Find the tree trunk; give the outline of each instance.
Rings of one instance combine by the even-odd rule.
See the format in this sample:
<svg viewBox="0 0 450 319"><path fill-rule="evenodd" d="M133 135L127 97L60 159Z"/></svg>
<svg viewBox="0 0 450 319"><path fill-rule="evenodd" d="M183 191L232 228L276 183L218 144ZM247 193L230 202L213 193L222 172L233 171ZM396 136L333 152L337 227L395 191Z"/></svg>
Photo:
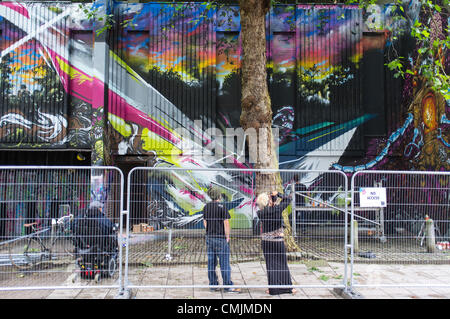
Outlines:
<svg viewBox="0 0 450 319"><path fill-rule="evenodd" d="M267 84L266 61L266 49L265 16L270 7L270 1L262 0L240 0L242 50L242 63L241 67L242 83L242 93L241 104L242 110L240 121L243 129L248 133L250 128L254 130L255 136L257 143L253 141L249 142L250 154L250 161L257 169L278 169L278 162L274 146L271 127L272 123L272 116L271 103ZM258 174L256 182L256 195L274 190L281 191L281 185L278 173L271 173L269 174Z"/></svg>
<svg viewBox="0 0 450 319"><path fill-rule="evenodd" d="M240 118L242 128L248 133L250 128L255 133L257 143L249 142L250 156L250 162L258 169L278 169L278 160L272 132L272 114L271 103L267 83L266 60L266 48L265 17L270 8L270 0L239 0L240 13L242 48L241 70L242 94L241 102L242 112ZM265 192L277 191L282 192L282 184L279 172L256 173L255 190L256 195ZM286 225L285 234L285 240L288 251L300 251L292 236L292 232L286 211L283 216Z"/></svg>

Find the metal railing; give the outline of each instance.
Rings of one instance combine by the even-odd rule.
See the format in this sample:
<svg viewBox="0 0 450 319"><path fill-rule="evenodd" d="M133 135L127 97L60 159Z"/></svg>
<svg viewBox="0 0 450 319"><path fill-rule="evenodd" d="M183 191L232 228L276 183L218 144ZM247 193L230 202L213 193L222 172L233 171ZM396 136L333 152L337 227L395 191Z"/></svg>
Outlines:
<svg viewBox="0 0 450 319"><path fill-rule="evenodd" d="M351 180L352 198L351 213L352 217L351 228L352 245L351 258L351 288L380 287L396 288L401 287L450 287L450 283L436 282L424 275L428 271L432 271L430 265L448 264L449 245L443 245L449 238L450 187L450 172L384 171L361 171L353 175ZM367 230L361 231L363 223L356 221L356 207L361 207L363 192L369 189L373 190L376 196L379 189L386 194L385 205L379 205L375 212L371 211L370 204L365 203L366 208L360 208L359 213L373 220L378 220L383 234L383 240L373 240L374 233ZM402 276L401 280L395 278L397 274L413 264L423 266L421 270L416 272L416 276ZM379 273L379 264L389 265L390 273ZM363 278L353 275L362 273L368 274Z"/></svg>
<svg viewBox="0 0 450 319"><path fill-rule="evenodd" d="M25 290L111 288L122 294L132 289L185 288L212 288L208 276L208 252L203 212L205 205L212 201L211 188L219 190L221 203L230 214L231 236L229 243L229 255L233 288L335 288L351 293L361 288L374 287L450 287L450 283L430 281L428 277L412 276L397 283L394 275L379 272L383 265L395 274L411 265L423 267L423 273L430 271L428 267L449 263L450 235L448 216L450 209L450 172L361 171L354 174L348 187L349 178L343 172L333 171L266 170L211 168L138 167L130 171L127 179L126 200L123 173L115 167L76 167L8 166L0 168L0 291ZM273 173L277 174L280 193L291 198L283 217L287 264L291 281L286 284L270 284L267 275L267 256L262 246L264 223L259 217L256 195L275 186L262 183ZM369 189L383 190L386 194L385 203L370 206L362 202L363 191ZM86 214L98 206L109 221L113 233L106 234L99 229L98 216ZM321 263L338 265L339 270L333 275L318 273ZM237 277L236 269L255 269L250 278ZM231 288L222 282L218 271L219 288ZM93 250L93 246L106 248Z"/></svg>
<svg viewBox="0 0 450 319"><path fill-rule="evenodd" d="M42 289L77 289L86 288L87 282L84 278L92 277L98 283L88 288L121 288L123 262L121 249L123 236L120 218L122 212L123 184L123 173L115 167L100 167L14 166L2 166L0 172L0 291ZM113 243L114 248L105 249L105 234ZM88 214L90 206L98 211L99 215L94 217ZM103 219L111 224L100 224Z"/></svg>
<svg viewBox="0 0 450 319"><path fill-rule="evenodd" d="M231 235L230 252L231 268L240 263L255 263L261 265L261 274L264 275L265 257L261 248L260 226L255 196L264 189L261 176L273 173L279 174L281 183L280 193L288 194L292 192L294 183L304 183L313 201L320 202L320 216L309 216L308 219L296 218L298 214L292 214L292 202L287 209L290 216L283 222L290 224L293 231L292 236L294 241L287 253L288 259L298 262L307 258L321 259L341 262L346 265L348 260L346 256L347 224L345 216L340 210L346 211L347 181L346 175L338 171L254 170L256 169L194 168L154 167L150 168L134 168L128 175L127 221L128 243L126 250L125 289L140 288L212 288L207 277L208 252L205 240L205 231L203 223L203 207L212 200L207 191L212 187L220 190L222 203L230 212ZM347 274L343 273L318 284L300 284L301 280L295 280L296 262L290 264L293 288L345 288ZM194 282L192 276L170 280L170 271L183 265L195 265L194 274L204 278ZM238 278L232 283L235 288L283 288L283 285L261 284L261 280L244 282ZM166 277L144 275L149 274L164 273ZM216 288L229 288L230 285L217 285ZM322 177L316 180L310 175ZM274 189L273 185L266 189Z"/></svg>

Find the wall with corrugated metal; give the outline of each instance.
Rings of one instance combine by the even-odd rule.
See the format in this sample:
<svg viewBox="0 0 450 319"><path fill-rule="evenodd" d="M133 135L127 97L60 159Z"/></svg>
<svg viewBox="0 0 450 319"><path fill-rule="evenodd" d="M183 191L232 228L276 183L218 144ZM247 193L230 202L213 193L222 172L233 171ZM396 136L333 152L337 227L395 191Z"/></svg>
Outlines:
<svg viewBox="0 0 450 319"><path fill-rule="evenodd" d="M232 6L215 6L205 3L115 3L112 9L115 19L114 27L104 33L106 39L94 32L102 27L100 21L88 19L85 12L77 4L59 3L1 3L0 8L0 22L2 58L1 71L0 148L51 148L90 149L99 155L94 158L103 158L101 153L108 152L115 157L127 155L155 155L160 159L176 165L180 164L181 155L194 156L219 149L211 149L215 138L229 128L240 127L240 37L239 8ZM273 124L278 130L280 163L282 167L317 169L335 168L353 172L356 168L374 168L391 156L403 156L413 129L402 95L403 84L385 68L387 46L384 32L366 27L373 20L373 14L365 17L359 7L339 5L280 5L273 7L267 17L267 70L273 113ZM99 0L83 8L103 10L107 2ZM234 165L248 165L242 156ZM399 144L400 136L404 138L402 147L393 148L394 143ZM225 148L224 157L236 151ZM382 18L389 9L379 13ZM448 159L448 149L442 151Z"/></svg>
<svg viewBox="0 0 450 319"><path fill-rule="evenodd" d="M88 134L91 124L89 112L90 108L89 102L83 104L78 101L78 97L69 93L73 84L78 81L87 81L88 77L82 78L82 74L71 67L71 56L74 44L84 38L90 40L89 23L77 24L69 17L77 11L77 4L59 3L1 3L0 8L0 23L1 37L0 41L2 74L0 115L1 121L0 147L16 149L31 148L90 148ZM88 46L85 55L90 55Z"/></svg>
<svg viewBox="0 0 450 319"><path fill-rule="evenodd" d="M269 83L274 115L274 124L280 128L280 154L283 160L290 161L306 155L314 155L339 157L344 150L363 151L363 134L353 132L372 117L364 113L361 101L361 81L359 65L362 54L362 16L358 7L332 6L300 6L276 6L267 17L267 51ZM152 88L141 87L142 98L134 104L143 104L149 100L152 108L142 111L153 116L159 122L167 121L172 129L178 125L190 128L196 120L200 121L203 129L215 126L223 131L228 127L240 127L240 84L239 69L240 63L239 8L231 6L214 8L208 8L204 5L187 5L181 8L176 5L148 3L144 4L123 4L119 6L120 21L130 21L129 25L112 38L117 39L113 50ZM161 155L167 148L173 153L173 144L166 144L151 138L148 143L140 144L127 143L129 153L158 148ZM131 80L121 84L136 98L136 81ZM121 104L112 104L110 109L122 109ZM144 150L135 149L143 144ZM162 109L171 110L165 113Z"/></svg>
<svg viewBox="0 0 450 319"><path fill-rule="evenodd" d="M239 126L240 106L240 91L239 68L240 61L239 12L237 7L208 8L199 4L186 5L181 9L177 5L149 3L145 4L119 4L114 8L119 24L128 21L128 27L115 29L111 33L110 89L109 118L118 133L114 147L119 154L137 154L152 151L168 155L175 152L173 130L179 127L191 129L195 121L201 121L201 128ZM355 64L351 60L361 57L361 15L359 9L335 6L278 6L268 15L268 64L274 113L285 134L286 126L293 128L282 137L284 144L282 155L294 157L312 152L342 152L348 145L348 140L336 138L330 131L344 131L335 125L347 125L344 130L351 129L355 124L344 124L363 115L360 96L360 83ZM92 109L88 107L91 100L92 86L76 87L82 82L92 81L92 74L84 74L79 68L88 70L92 65L93 36L88 24L71 20L60 13L76 9L73 5L63 4L53 5L36 3L27 5L27 14L19 14L17 10L10 10L4 17L2 48L9 52L3 62L9 66L13 74L12 91L3 90L2 115L17 104L24 116L23 121L37 122L35 113L45 111L59 119L61 130L57 139L46 140L38 129L25 132L12 123L1 138L4 145L14 147L89 147L89 136L80 134L91 128ZM149 117L150 125L116 127L133 120L139 112ZM342 72L353 72L348 84L334 83L328 79L338 73L343 77L348 75ZM56 21L37 35L33 35L31 27L41 27L39 21ZM343 27L344 31L339 31L339 41L335 43L330 34ZM359 137L351 146L360 151L363 146ZM24 93L17 90L22 84L29 100L23 100ZM316 136L310 135L319 129L321 134ZM41 95L45 100L36 100ZM60 55L68 59L62 61ZM43 46L39 41L42 36Z"/></svg>

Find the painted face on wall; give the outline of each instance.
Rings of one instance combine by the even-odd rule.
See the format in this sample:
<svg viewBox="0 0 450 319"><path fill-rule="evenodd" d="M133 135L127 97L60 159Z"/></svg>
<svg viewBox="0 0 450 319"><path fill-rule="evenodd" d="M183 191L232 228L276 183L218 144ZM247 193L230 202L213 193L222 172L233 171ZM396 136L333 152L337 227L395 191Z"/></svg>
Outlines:
<svg viewBox="0 0 450 319"><path fill-rule="evenodd" d="M434 94L430 92L423 98L422 103L422 116L423 122L425 126L424 133L427 134L432 131L436 130L436 129L438 125L436 115L436 103Z"/></svg>

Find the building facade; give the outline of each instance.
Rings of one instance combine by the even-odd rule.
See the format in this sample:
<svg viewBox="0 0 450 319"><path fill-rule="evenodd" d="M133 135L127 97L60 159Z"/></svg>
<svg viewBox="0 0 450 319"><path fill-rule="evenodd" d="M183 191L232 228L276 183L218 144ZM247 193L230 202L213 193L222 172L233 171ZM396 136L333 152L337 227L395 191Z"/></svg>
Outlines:
<svg viewBox="0 0 450 319"><path fill-rule="evenodd" d="M247 147L222 142L227 130L240 128L240 37L239 8L235 6L214 6L202 3L130 3L99 0L88 4L60 2L0 2L1 81L0 94L0 143L2 164L17 164L22 154L46 154L32 158L42 164L114 165L126 172L135 166L214 167L251 168ZM392 5L372 6L364 12L356 6L334 5L280 5L273 7L267 17L267 63L268 79L281 168L320 170L341 170L349 174L365 169L450 170L450 108L446 100L413 75L398 79L386 66L394 50L408 59L413 67L422 62L416 60L418 48L408 32L392 38L389 30L407 29L414 20L433 22L435 38L444 36L448 21L441 15L424 17L417 1L409 1L401 12ZM105 27L104 15L113 16L111 27ZM406 14L411 20L394 19L399 14ZM314 183L314 178L302 181L308 186ZM188 214L199 212L192 208Z"/></svg>

